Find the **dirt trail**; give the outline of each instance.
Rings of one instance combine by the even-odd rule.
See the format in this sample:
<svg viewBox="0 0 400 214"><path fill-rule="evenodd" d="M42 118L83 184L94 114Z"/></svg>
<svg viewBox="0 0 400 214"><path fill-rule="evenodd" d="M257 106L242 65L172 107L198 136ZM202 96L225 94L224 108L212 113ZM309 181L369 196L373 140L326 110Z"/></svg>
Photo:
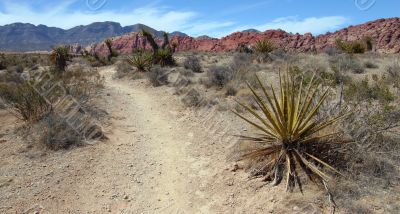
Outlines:
<svg viewBox="0 0 400 214"><path fill-rule="evenodd" d="M110 139L108 143L112 145L103 155L102 160L93 171L101 171L104 175L90 185L97 185L106 190L115 189L117 193L110 197L121 198L123 200L115 200L105 208L112 212L127 211L136 213L147 212L174 212L192 213L197 211L196 205L191 202L193 188L188 188L191 174L191 158L185 150L189 144L187 140L189 131L182 124L178 123L171 113L167 110L168 106L161 103L157 97L150 97L148 91L142 87L133 87L126 82L113 80L112 75L115 69L109 68L101 72L106 76L106 90L108 94L109 110L113 116L112 126L107 135ZM88 188L83 185L80 189L79 195L87 195ZM96 210L95 205L88 202L89 208L81 207L82 210Z"/></svg>
<svg viewBox="0 0 400 214"><path fill-rule="evenodd" d="M125 81L112 79L115 69L112 65L101 70L106 79L105 83L104 96L100 103L100 107L106 110L111 118L104 127L106 135L109 139L105 142L65 151L47 152L28 148L21 142L16 144L12 134L8 134L0 148L1 171L0 188L5 194L0 195L0 203L8 206L0 206L0 213L174 213L262 213L273 210L280 198L275 196L280 190L272 191L268 188L260 188L261 183L255 180L249 181L244 171L231 172L232 163L225 161L230 142L222 142L219 131L232 124L240 124L232 114L204 109L206 115L196 114L194 110L184 108L177 96L172 95L174 89L170 87L153 88L149 86L146 80ZM0 132L8 132L9 127L1 127ZM239 130L244 130L242 126L234 125Z"/></svg>

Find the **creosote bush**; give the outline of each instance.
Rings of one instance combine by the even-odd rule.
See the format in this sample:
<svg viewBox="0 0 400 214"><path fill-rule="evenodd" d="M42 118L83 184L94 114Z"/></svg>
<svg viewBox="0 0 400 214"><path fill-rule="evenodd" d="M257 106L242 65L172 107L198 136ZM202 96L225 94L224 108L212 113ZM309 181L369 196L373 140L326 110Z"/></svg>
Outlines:
<svg viewBox="0 0 400 214"><path fill-rule="evenodd" d="M340 39L336 41L336 47L342 51L349 54L361 54L365 53L367 47L365 46L367 45L362 42L356 41L350 42L346 42Z"/></svg>
<svg viewBox="0 0 400 214"><path fill-rule="evenodd" d="M226 84L230 82L234 76L232 69L228 68L230 67L222 66L218 66L214 65L210 67L207 73L208 79L208 86L215 86L219 88L223 88Z"/></svg>
<svg viewBox="0 0 400 214"><path fill-rule="evenodd" d="M320 85L312 78L307 86L303 88L303 84L295 86L292 78L287 74L280 78L280 87L276 91L272 88L272 92L268 92L267 88L258 80L262 93L256 92L254 88L249 86L255 100L261 112L256 112L247 105L239 103L254 119L243 115L234 111L234 113L259 131L259 134L254 136L241 136L242 140L254 144L254 148L242 155L240 160L249 160L261 163L255 165L260 167L255 170L253 176L264 176L266 180L271 180L273 185L279 185L285 177L286 187L287 191L292 191L297 185L302 192L302 182L300 176L299 170L302 170L309 179L322 185L326 190L333 207L334 203L327 182L331 177L328 172L340 174L330 163L331 160L325 160L323 155L329 148L332 139L337 138L337 133L333 132L326 134L320 133L330 127L344 116L342 115L320 119L316 116L321 106L327 98L329 94L329 89L324 90L320 96L317 96L321 90ZM341 143L341 139L335 139L336 143Z"/></svg>
<svg viewBox="0 0 400 214"><path fill-rule="evenodd" d="M188 56L183 63L183 65L185 69L189 69L196 73L202 73L203 71L201 66L200 61L196 56Z"/></svg>
<svg viewBox="0 0 400 214"><path fill-rule="evenodd" d="M164 68L158 66L154 66L156 67L151 68L149 72L146 73L147 77L152 85L152 86L157 87L168 84L168 71Z"/></svg>
<svg viewBox="0 0 400 214"><path fill-rule="evenodd" d="M383 103L387 103L392 101L395 99L395 95L391 91L387 84L384 84L385 77L380 79L375 77L372 84L367 76L366 76L362 81L358 82L353 82L348 85L345 90L345 99L350 101L354 101L358 102L363 101L368 101L370 102L375 100L379 101Z"/></svg>

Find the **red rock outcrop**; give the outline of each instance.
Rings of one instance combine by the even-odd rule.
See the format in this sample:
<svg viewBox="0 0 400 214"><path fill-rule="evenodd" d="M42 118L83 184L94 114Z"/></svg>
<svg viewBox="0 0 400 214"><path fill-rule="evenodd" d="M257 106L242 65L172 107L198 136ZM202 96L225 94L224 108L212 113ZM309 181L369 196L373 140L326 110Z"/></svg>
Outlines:
<svg viewBox="0 0 400 214"><path fill-rule="evenodd" d="M392 18L388 19L381 19L363 24L346 28L335 32L317 36L316 37L309 33L303 35L299 34L294 34L288 33L282 30L269 30L260 33L252 32L237 32L220 39L205 38L201 39L197 39L188 36L182 37L176 36L171 38L171 42L176 43L178 51L211 51L215 52L230 51L234 50L243 44L250 45L261 39L268 39L275 43L275 45L288 51L302 52L317 51L323 51L326 47L335 45L335 41L340 38L346 41L354 41L363 39L367 37L373 38L374 46L374 51L384 53L400 53L400 18ZM123 54L131 53L134 49L142 47L151 48L140 35L136 33L132 33L123 36L117 37L113 39L113 48ZM90 47L86 47L87 50L96 52L102 54L107 54L107 47L102 43Z"/></svg>

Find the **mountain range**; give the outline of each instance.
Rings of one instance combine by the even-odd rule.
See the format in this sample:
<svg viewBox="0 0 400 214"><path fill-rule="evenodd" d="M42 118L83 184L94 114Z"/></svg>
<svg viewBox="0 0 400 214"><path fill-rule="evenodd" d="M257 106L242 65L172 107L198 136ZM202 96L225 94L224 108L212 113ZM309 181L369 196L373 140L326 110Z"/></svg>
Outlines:
<svg viewBox="0 0 400 214"><path fill-rule="evenodd" d="M193 50L204 51L233 51L241 45L250 45L259 40L266 39L273 41L275 45L288 51L308 52L309 51L322 51L327 47L335 45L336 39L341 39L347 41L355 41L364 39L368 37L372 39L374 43L374 51L385 53L400 53L400 18L396 18L380 19L357 25L344 28L332 33L328 33L314 36L309 33L303 35L290 33L280 30L273 29L262 32L252 29L234 33L226 36L220 39L212 38L206 35L195 38L187 35L181 32L176 32L170 33L171 42L176 43L178 51L189 51ZM163 32L142 24L139 24L123 27L119 23L113 22L97 22L84 26L79 26L66 30L58 28L41 25L36 26L31 24L16 23L3 26L0 26L0 50L15 51L46 51L58 44L72 44L75 52L78 53L83 49L102 53L106 53L108 50L102 42L107 38L113 37L113 48L122 53L131 53L133 49L140 47L143 42L141 36L138 34L143 28L159 38L162 37Z"/></svg>
<svg viewBox="0 0 400 214"><path fill-rule="evenodd" d="M49 50L54 46L60 44L74 44L87 45L105 40L106 38L118 36L134 32L139 32L144 29L148 31L157 37L162 38L163 32L142 24L138 24L122 27L119 23L113 22L97 22L87 25L76 26L76 27L66 30L59 28L42 25L35 25L27 23L16 23L0 26L0 50L11 51L42 51ZM170 33L170 36L188 36L185 34L177 31Z"/></svg>

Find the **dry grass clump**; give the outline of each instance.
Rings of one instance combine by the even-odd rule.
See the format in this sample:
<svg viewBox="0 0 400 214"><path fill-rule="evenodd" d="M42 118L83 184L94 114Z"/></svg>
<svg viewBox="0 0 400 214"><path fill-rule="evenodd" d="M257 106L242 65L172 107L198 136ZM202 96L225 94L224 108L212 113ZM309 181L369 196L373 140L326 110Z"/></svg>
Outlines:
<svg viewBox="0 0 400 214"><path fill-rule="evenodd" d="M219 88L223 88L225 86L233 79L234 75L233 71L229 68L230 67L213 65L209 67L208 72L207 71L208 82L205 83L207 87L210 87L215 86Z"/></svg>
<svg viewBox="0 0 400 214"><path fill-rule="evenodd" d="M37 91L32 88L30 83L24 81L20 83L0 83L0 97L11 112L18 118L25 121L30 122L38 121L51 111L51 106Z"/></svg>
<svg viewBox="0 0 400 214"><path fill-rule="evenodd" d="M236 90L240 89L245 82L250 82L251 85L254 85L255 81L254 74L257 69L256 65L252 64L253 57L250 54L238 53L233 56L231 63L225 66L214 65L210 66L207 72L207 78L201 82L207 87L215 87L219 89L226 88L224 87L231 86L229 87L237 86Z"/></svg>
<svg viewBox="0 0 400 214"><path fill-rule="evenodd" d="M203 71L201 66L200 61L196 56L188 56L183 63L184 68L187 69L191 70L196 73L202 73Z"/></svg>
<svg viewBox="0 0 400 214"><path fill-rule="evenodd" d="M365 72L365 70L361 63L354 57L350 57L345 55L340 55L336 57L333 57L329 59L332 66L334 66L341 71L348 72L348 71L352 72L356 74L361 74Z"/></svg>
<svg viewBox="0 0 400 214"><path fill-rule="evenodd" d="M364 67L366 68L373 69L377 69L380 67L378 65L372 62L368 61L364 63Z"/></svg>
<svg viewBox="0 0 400 214"><path fill-rule="evenodd" d="M157 87L168 84L168 74L169 76L168 70L159 66L154 66L156 67L151 68L149 72L146 73L148 79L152 85L152 86Z"/></svg>
<svg viewBox="0 0 400 214"><path fill-rule="evenodd" d="M79 145L82 139L88 139L85 133L70 130L77 128L91 129L95 125L79 123L77 122L83 120L88 120L94 108L92 101L97 95L102 88L104 80L96 70L90 69L85 69L76 65L73 69L67 69L61 73L57 70L49 70L39 71L24 74L24 78L20 75L18 76L12 73L7 73L1 78L0 89L0 97L7 105L5 106L20 119L26 122L25 124L30 127L37 127L36 131L29 134L36 135L38 131L46 130L41 139L38 139L41 143L51 149L60 148L64 148L72 144ZM12 80L5 83L4 80ZM80 133L81 137L77 138Z"/></svg>
<svg viewBox="0 0 400 214"><path fill-rule="evenodd" d="M235 114L256 128L261 133L255 136L241 136L244 141L254 144L254 148L242 155L240 160L249 160L255 162L256 169L252 176L262 176L271 181L273 185L279 185L286 175L285 181L287 191L292 191L297 185L302 192L302 183L300 177L300 170L307 175L309 179L323 186L326 190L330 200L334 206L332 197L327 185L327 182L331 177L328 172L340 174L331 164L336 160L325 159L325 153L328 152L331 145L338 145L343 141L332 138L337 136L337 133L333 131L327 134L321 132L335 123L340 120L343 116L326 117L320 118L316 117L321 106L328 96L329 89L323 90L321 96L317 96L321 91L320 84L316 83L313 77L303 91L303 84L296 86L293 79L287 74L282 78L280 78L280 86L277 92L271 87L272 93L269 93L266 87L258 80L262 91L262 95L256 92L254 88L250 86L249 87L259 108L262 109L260 113L256 112L246 105L240 104L244 109L254 117L254 119L235 112Z"/></svg>
<svg viewBox="0 0 400 214"><path fill-rule="evenodd" d="M385 75L380 78L378 76L374 76L374 80L371 83L367 75L362 81L357 81L349 83L346 87L345 92L345 99L349 101L357 101L355 102L366 101L370 102L373 101L379 101L383 103L387 103L392 101L397 97L392 93L388 84L385 84Z"/></svg>
<svg viewBox="0 0 400 214"><path fill-rule="evenodd" d="M398 169L400 146L400 135L399 131L400 123L400 110L393 105L383 105L379 103L374 104L368 103L361 103L356 106L353 114L340 125L341 129L352 139L353 143L347 145L347 153L344 163L347 170L347 177L339 180L335 187L335 194L338 200L348 212L359 209L360 205L356 201L362 202L364 209L367 213L371 213L372 211L363 200L358 200L366 197L374 197L378 204L387 204L381 207L384 213L398 213L400 210L397 200L390 200L389 195L396 195L396 189L400 183L400 173Z"/></svg>
<svg viewBox="0 0 400 214"><path fill-rule="evenodd" d="M113 76L114 78L119 79L123 78L128 76L134 72L134 70L131 65L127 60L120 60L115 64L116 68L116 71L114 75Z"/></svg>

